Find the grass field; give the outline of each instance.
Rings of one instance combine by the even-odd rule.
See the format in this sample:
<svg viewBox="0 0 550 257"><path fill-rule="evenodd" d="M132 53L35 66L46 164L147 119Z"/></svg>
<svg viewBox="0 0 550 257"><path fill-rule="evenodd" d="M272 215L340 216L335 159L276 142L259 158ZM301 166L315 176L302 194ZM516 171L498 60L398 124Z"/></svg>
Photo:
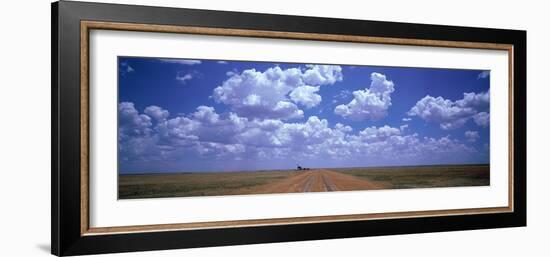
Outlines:
<svg viewBox="0 0 550 257"><path fill-rule="evenodd" d="M475 186L488 186L490 182L489 164L483 165L448 165L426 166L383 167L363 168L352 168L334 169L332 170L356 176L375 182L386 182L390 184L392 189L417 188L442 187Z"/></svg>
<svg viewBox="0 0 550 257"><path fill-rule="evenodd" d="M145 175L119 175L119 199L198 196L244 195L249 194L337 191L383 189L421 188L440 187L479 186L488 186L490 182L489 177L489 164L485 165L449 165L427 166L385 167L320 169L305 171L286 170L266 171L204 173L149 174Z"/></svg>
<svg viewBox="0 0 550 257"><path fill-rule="evenodd" d="M245 172L194 173L160 174L134 175L119 175L119 199L147 198L166 197L197 196L230 195L245 194L255 186L271 183L296 175L299 172L292 170L286 170L284 171L267 171Z"/></svg>

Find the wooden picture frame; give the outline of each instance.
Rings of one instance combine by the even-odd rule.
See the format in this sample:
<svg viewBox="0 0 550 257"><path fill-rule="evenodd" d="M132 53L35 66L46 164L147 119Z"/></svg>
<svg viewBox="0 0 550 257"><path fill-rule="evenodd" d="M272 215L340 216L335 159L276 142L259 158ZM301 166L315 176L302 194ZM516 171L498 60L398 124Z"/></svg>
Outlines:
<svg viewBox="0 0 550 257"><path fill-rule="evenodd" d="M526 225L526 31L398 23L229 12L61 1L52 4L52 255L71 255L245 244L415 233L522 226ZM509 140L508 159L509 164L508 207L455 209L431 211L418 211L262 219L104 227L90 227L89 196L89 105L89 35L91 30L133 31L263 38L273 38L396 45L431 46L439 47L504 50L508 52L509 82L508 136Z"/></svg>

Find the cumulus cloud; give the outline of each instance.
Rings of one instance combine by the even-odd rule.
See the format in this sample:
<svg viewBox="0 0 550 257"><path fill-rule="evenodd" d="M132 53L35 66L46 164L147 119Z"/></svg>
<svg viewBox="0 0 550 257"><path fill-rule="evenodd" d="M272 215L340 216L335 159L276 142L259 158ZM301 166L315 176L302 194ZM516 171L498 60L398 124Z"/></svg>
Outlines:
<svg viewBox="0 0 550 257"><path fill-rule="evenodd" d="M236 113L240 116L250 118L273 119L277 118L284 119L303 118L303 111L299 109L298 104L310 108L317 105L322 101L321 96L316 93L320 90L319 86L324 85L329 85L342 80L341 68L337 66L321 65L308 65L304 71L297 68L282 69L278 66L270 68L262 72L254 69L249 69L240 73L234 72L228 73L229 78L223 82L221 86L216 87L213 92L213 97L215 101L228 105Z"/></svg>
<svg viewBox="0 0 550 257"><path fill-rule="evenodd" d="M418 116L426 121L439 123L442 129L452 129L460 127L465 124L468 118L476 113L474 109L468 108L461 108L453 101L439 97L436 98L428 95L423 98L419 101L416 104L408 113L409 116Z"/></svg>
<svg viewBox="0 0 550 257"><path fill-rule="evenodd" d="M476 140L480 138L478 137L480 137L478 132L476 131L468 131L470 130L466 131L464 135L468 142L473 142L478 141Z"/></svg>
<svg viewBox="0 0 550 257"><path fill-rule="evenodd" d="M313 107L317 105L321 102L322 98L317 92L318 92L320 88L319 86L313 87L315 86L300 86L291 91L290 95L289 95L291 100L296 103L303 105L309 108Z"/></svg>
<svg viewBox="0 0 550 257"><path fill-rule="evenodd" d="M193 120L186 117L176 117L158 124L155 128L155 131L157 134L156 140L158 140L158 143L162 145L168 146L172 149L176 149L178 147L190 147L195 145L199 138L196 132L200 129L201 124L198 122Z"/></svg>
<svg viewBox="0 0 550 257"><path fill-rule="evenodd" d="M154 135L154 131L152 127L152 121L150 117L145 114L140 114L135 108L134 104L130 102L122 102L118 104L118 134L119 148L121 159L126 161L134 159L139 159L148 158L151 156L159 157L156 147L156 141L151 139Z"/></svg>
<svg viewBox="0 0 550 257"><path fill-rule="evenodd" d="M391 127L387 125L386 125L382 127L377 127L373 126L365 128L364 130L360 131L357 137L360 141L367 142L376 142L383 141L387 139L392 136L398 135L402 134L400 129Z"/></svg>
<svg viewBox="0 0 550 257"><path fill-rule="evenodd" d="M463 99L457 100L456 102L457 106L464 108L472 108L477 110L490 108L489 107L490 96L489 91L485 91L487 92L482 92L477 94L475 93L464 93L463 95Z"/></svg>
<svg viewBox="0 0 550 257"><path fill-rule="evenodd" d="M172 59L164 58L159 60L164 63L169 63L187 65L195 65L203 63L199 60L185 59Z"/></svg>
<svg viewBox="0 0 550 257"><path fill-rule="evenodd" d="M161 122L165 120L169 116L169 112L160 107L156 106L152 105L154 106L149 106L145 108L144 113L158 122Z"/></svg>
<svg viewBox="0 0 550 257"><path fill-rule="evenodd" d="M315 116L311 116L305 123L287 123L283 124L279 130L277 130L275 135L279 141L282 146L287 146L295 148L302 148L306 146L322 143L325 138L329 137L332 131L328 126L328 121L325 119L322 120Z"/></svg>
<svg viewBox="0 0 550 257"><path fill-rule="evenodd" d="M378 120L386 116L388 108L391 106L391 95L394 91L394 83L387 79L385 75L376 72L371 74L371 83L369 87L363 90L358 90L353 92L354 99L347 104L337 105L334 110L334 113L343 117L358 121L369 119L372 120Z"/></svg>
<svg viewBox="0 0 550 257"><path fill-rule="evenodd" d="M342 81L343 78L342 73L342 67L335 65L306 65L307 69L302 75L303 79L306 84L313 85L328 85L333 84L338 81Z"/></svg>
<svg viewBox="0 0 550 257"><path fill-rule="evenodd" d="M489 102L489 91L476 94L477 93L464 93L463 98L456 101L452 101L441 97L433 97L429 95L426 96L417 102L407 113L410 116L416 116L428 122L439 123L441 129L448 130L455 129L463 126L470 118L474 118L478 116L479 124L476 120L476 124L482 125L484 121L489 122L488 118ZM483 120L484 116L488 119Z"/></svg>
<svg viewBox="0 0 550 257"><path fill-rule="evenodd" d="M407 122L412 120L413 119L409 118L406 117L402 119L402 121Z"/></svg>
<svg viewBox="0 0 550 257"><path fill-rule="evenodd" d="M122 102L118 104L119 122L119 135L126 135L130 136L139 135L146 135L150 132L150 128L152 125L151 118L144 114L140 114L135 108L134 104L130 102Z"/></svg>
<svg viewBox="0 0 550 257"><path fill-rule="evenodd" d="M483 127L487 127L489 125L490 119L490 114L487 112L480 112L473 116L473 119L476 124Z"/></svg>
<svg viewBox="0 0 550 257"><path fill-rule="evenodd" d="M213 107L203 106L199 106L198 108L197 106L197 111L192 114L193 118L198 121L204 123L210 124L214 124L218 122L219 120L219 114L216 113L214 108Z"/></svg>
<svg viewBox="0 0 550 257"><path fill-rule="evenodd" d="M356 132L351 127L340 123L331 126L327 120L311 115L305 122L287 122L277 119L262 119L242 117L233 112L219 113L211 106L198 106L196 111L184 116L170 117L168 112L160 107L150 106L145 109L145 114L140 114L131 102L119 103L119 133L123 135L119 139L119 150L123 161L136 160L179 160L183 157L204 158L213 158L219 160L299 160L316 159L360 161L362 166L377 163L394 163L396 158L403 161L460 161L470 157L477 151L448 136L439 138L421 137L417 134L406 134L406 125L397 128L386 125L378 127L370 126Z"/></svg>

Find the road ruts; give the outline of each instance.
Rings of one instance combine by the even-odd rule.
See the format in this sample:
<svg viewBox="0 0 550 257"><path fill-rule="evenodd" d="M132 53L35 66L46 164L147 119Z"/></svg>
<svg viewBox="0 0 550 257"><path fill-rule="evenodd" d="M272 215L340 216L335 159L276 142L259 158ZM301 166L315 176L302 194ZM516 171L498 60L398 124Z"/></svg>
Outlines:
<svg viewBox="0 0 550 257"><path fill-rule="evenodd" d="M317 179L316 176L308 176L308 178L303 188L302 192L311 192L312 185L314 184Z"/></svg>
<svg viewBox="0 0 550 257"><path fill-rule="evenodd" d="M364 190L388 188L388 185L377 183L361 178L326 169L315 169L313 170L307 170L299 172L297 175L275 182L263 185L258 187L251 188L246 193L292 193L315 192L328 192L341 191Z"/></svg>
<svg viewBox="0 0 550 257"><path fill-rule="evenodd" d="M323 173L322 176L323 181L325 186L326 191L338 191L338 189L331 179L327 175Z"/></svg>

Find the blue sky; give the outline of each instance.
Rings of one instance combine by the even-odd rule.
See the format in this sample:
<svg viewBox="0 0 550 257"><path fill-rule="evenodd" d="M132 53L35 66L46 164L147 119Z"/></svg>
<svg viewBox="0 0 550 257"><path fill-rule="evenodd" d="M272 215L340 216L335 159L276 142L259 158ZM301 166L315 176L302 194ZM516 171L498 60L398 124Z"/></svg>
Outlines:
<svg viewBox="0 0 550 257"><path fill-rule="evenodd" d="M489 71L420 68L260 62L119 57L119 132L119 172L125 173L256 170L261 169L292 169L298 164L308 167L331 167L489 163Z"/></svg>

